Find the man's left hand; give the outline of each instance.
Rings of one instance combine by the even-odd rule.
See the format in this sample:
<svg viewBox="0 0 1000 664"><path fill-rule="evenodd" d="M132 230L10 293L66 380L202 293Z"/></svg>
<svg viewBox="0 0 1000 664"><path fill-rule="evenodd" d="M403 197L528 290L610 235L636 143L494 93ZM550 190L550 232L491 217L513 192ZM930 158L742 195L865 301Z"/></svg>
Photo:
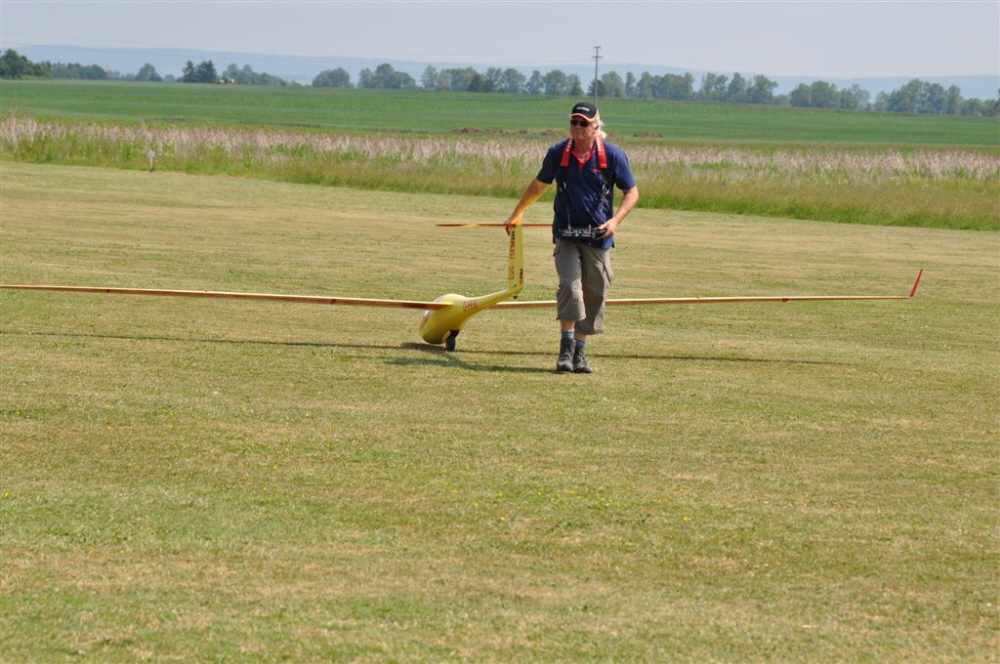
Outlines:
<svg viewBox="0 0 1000 664"><path fill-rule="evenodd" d="M615 234L616 230L620 223L620 221L614 218L612 218L603 224L597 227L597 234L602 238L612 237Z"/></svg>

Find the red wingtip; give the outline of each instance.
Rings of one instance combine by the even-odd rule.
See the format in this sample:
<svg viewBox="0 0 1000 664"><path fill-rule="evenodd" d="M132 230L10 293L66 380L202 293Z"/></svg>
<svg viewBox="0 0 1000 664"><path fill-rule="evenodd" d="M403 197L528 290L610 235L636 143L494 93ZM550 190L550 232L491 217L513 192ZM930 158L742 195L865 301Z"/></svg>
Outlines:
<svg viewBox="0 0 1000 664"><path fill-rule="evenodd" d="M923 269L920 269L914 283L912 288L909 294L909 297L914 297L918 287L923 271Z"/></svg>

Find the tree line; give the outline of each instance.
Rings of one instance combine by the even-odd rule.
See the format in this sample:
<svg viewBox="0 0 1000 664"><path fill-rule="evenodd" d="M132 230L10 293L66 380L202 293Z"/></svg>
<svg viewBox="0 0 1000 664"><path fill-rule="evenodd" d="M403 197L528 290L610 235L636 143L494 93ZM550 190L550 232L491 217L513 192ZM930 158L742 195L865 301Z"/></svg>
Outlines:
<svg viewBox="0 0 1000 664"><path fill-rule="evenodd" d="M78 63L64 63L44 61L35 63L12 49L7 49L0 58L0 78L7 79L36 78L100 80L129 80L151 82L217 83L231 83L247 85L272 85L276 86L297 85L270 74L253 71L250 65L239 66L233 63L219 73L211 59L195 65L190 59L186 62L180 78L170 75L161 76L152 64L146 63L135 73L124 74L95 65L85 65Z"/></svg>
<svg viewBox="0 0 1000 664"><path fill-rule="evenodd" d="M183 68L182 75L179 81L186 83L215 83L249 85L283 86L296 85L276 76L267 73L255 72L248 63L241 68L233 62L220 73L216 72L213 61L209 60L196 65L189 59Z"/></svg>
<svg viewBox="0 0 1000 664"><path fill-rule="evenodd" d="M173 77L161 78L152 65L146 64L135 74L122 74L116 71L105 69L95 64L87 65L76 63L64 63L44 61L35 63L12 49L8 49L0 57L0 79L45 78L99 80L129 80L152 81L173 80Z"/></svg>
<svg viewBox="0 0 1000 664"><path fill-rule="evenodd" d="M1000 90L996 101L962 97L960 89L955 85L945 88L939 84L914 79L899 89L878 93L873 101L871 93L856 84L843 88L822 80L800 84L788 94L775 94L778 83L763 75L755 75L748 78L738 73L731 75L707 73L701 77L698 87L692 73L655 75L645 71L638 77L628 71L623 79L616 71L607 72L583 89L579 77L556 69L543 74L537 69L527 76L515 69L492 67L480 72L471 67L438 69L427 65L418 83L410 74L394 70L390 64L384 63L373 69L362 70L356 87L370 89L416 89L518 94L589 96L638 99L656 99L784 106L905 113L977 116L997 116L1000 112ZM316 87L354 87L346 70L338 68L321 72L311 83Z"/></svg>
<svg viewBox="0 0 1000 664"><path fill-rule="evenodd" d="M963 98L960 89L953 84L946 89L940 84L913 79L902 87L889 93L879 93L873 105L874 110L905 113L922 113L971 116L989 116L994 117L1000 114L1000 93L997 100L981 100L977 98Z"/></svg>
<svg viewBox="0 0 1000 664"><path fill-rule="evenodd" d="M1000 114L1000 90L997 99L964 98L958 86L947 87L915 78L894 91L877 93L873 101L871 93L855 85L840 89L834 84L822 80L800 84L788 94L775 94L778 83L763 75L750 76L705 73L697 83L692 73L655 75L645 71L637 77L630 71L623 77L615 71L607 72L584 88L579 76L556 69L545 73L535 70L528 76L513 68L491 67L482 72L470 67L437 69L429 64L417 82L410 74L396 70L387 62L373 69L362 69L355 87L347 70L340 68L321 71L311 83L315 87L378 89L417 89L491 93L580 96L770 105L883 112L994 117ZM153 65L147 63L134 74L122 74L93 65L35 62L9 48L0 58L0 78L46 78L109 79L195 83L231 83L245 85L297 86L297 84L266 73L254 72L250 65L231 64L220 73L210 59L197 64L188 59L179 78L170 75L160 76Z"/></svg>

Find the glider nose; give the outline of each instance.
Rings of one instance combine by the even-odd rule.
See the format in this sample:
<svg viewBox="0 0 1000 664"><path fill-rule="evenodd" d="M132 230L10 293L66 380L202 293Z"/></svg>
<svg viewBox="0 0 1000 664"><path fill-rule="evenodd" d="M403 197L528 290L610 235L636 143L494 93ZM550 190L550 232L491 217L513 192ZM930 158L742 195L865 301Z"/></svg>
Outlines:
<svg viewBox="0 0 1000 664"><path fill-rule="evenodd" d="M429 344L438 345L444 344L453 330L460 329L466 317L462 315L463 309L462 304L470 299L457 294L446 294L437 298L432 302L451 305L440 309L432 310L425 310L420 322L419 327L421 338Z"/></svg>

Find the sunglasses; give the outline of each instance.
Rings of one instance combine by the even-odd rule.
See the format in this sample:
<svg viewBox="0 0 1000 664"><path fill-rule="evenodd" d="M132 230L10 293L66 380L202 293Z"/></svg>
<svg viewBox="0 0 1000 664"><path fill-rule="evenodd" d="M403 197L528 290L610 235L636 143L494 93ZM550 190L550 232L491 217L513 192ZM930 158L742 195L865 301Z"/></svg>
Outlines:
<svg viewBox="0 0 1000 664"><path fill-rule="evenodd" d="M591 122L585 120L571 119L569 124L573 126L585 127L590 126Z"/></svg>

